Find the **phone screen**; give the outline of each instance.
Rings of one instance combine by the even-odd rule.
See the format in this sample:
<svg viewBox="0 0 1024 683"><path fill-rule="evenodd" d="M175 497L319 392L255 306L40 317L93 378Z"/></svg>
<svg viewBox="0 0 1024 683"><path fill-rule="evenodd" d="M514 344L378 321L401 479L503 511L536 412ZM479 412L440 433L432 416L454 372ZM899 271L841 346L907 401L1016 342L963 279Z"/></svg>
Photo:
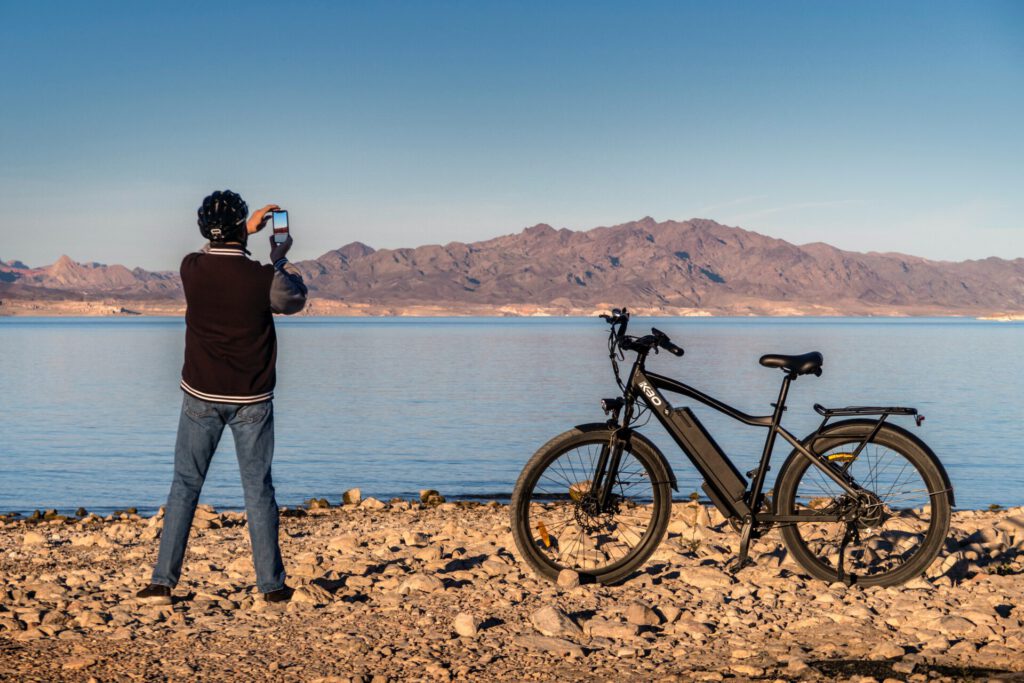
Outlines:
<svg viewBox="0 0 1024 683"><path fill-rule="evenodd" d="M289 231L288 216L288 211L274 211L272 214L273 230L275 242L281 244L287 241Z"/></svg>

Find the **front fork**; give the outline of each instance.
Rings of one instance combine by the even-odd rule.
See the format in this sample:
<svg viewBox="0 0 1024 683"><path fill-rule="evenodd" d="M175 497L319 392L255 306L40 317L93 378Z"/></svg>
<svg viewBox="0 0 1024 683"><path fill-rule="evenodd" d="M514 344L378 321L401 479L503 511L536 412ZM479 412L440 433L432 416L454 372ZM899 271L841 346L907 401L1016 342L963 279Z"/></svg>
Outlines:
<svg viewBox="0 0 1024 683"><path fill-rule="evenodd" d="M604 399L601 406L610 417L608 425L616 429L601 449L592 479L590 491L596 494L596 506L598 511L603 512L607 511L611 501L623 450L628 437L626 431L632 415L632 402L621 399ZM625 414L620 424L619 420L619 413L625 406Z"/></svg>

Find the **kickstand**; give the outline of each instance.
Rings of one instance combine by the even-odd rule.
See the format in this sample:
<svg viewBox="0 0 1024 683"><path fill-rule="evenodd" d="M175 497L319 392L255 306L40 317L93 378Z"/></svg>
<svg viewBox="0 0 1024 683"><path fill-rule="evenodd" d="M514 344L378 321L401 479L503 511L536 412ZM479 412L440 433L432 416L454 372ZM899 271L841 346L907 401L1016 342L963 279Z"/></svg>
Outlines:
<svg viewBox="0 0 1024 683"><path fill-rule="evenodd" d="M753 528L754 524L753 520L748 518L744 523L741 532L740 546L738 554L736 558L727 569L731 574L735 574L747 566L753 565L755 563L749 559L749 547L752 536Z"/></svg>
<svg viewBox="0 0 1024 683"><path fill-rule="evenodd" d="M837 578L839 582L843 583L847 586L852 586L854 578L853 575L848 575L845 570L844 563L844 559L845 553L848 543L858 537L859 535L855 524L847 523L839 548L838 567Z"/></svg>

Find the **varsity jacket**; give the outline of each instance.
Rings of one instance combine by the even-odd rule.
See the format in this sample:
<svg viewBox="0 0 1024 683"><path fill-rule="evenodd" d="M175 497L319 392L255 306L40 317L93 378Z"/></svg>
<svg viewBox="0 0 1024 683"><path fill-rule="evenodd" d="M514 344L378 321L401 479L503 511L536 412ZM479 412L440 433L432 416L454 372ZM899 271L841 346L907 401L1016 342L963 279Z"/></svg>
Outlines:
<svg viewBox="0 0 1024 683"><path fill-rule="evenodd" d="M302 310L306 301L307 289L297 268L283 258L273 265L263 264L248 258L244 246L209 243L197 252L186 255L181 264L180 273L186 299L186 344L180 388L200 400L220 403L247 404L272 400L276 380L276 338L273 313L293 314Z"/></svg>

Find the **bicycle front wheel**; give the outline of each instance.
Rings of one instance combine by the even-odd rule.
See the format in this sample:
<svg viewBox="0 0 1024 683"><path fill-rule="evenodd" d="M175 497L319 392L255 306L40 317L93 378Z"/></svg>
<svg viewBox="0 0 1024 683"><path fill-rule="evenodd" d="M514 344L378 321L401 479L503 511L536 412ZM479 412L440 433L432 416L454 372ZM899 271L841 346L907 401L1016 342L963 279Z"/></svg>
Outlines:
<svg viewBox="0 0 1024 683"><path fill-rule="evenodd" d="M606 509L598 510L590 489L602 449L609 448L614 431L601 424L590 430L576 428L554 438L537 451L525 467L514 489L510 510L513 535L520 554L536 573L553 581L564 568L577 571L583 581L615 583L625 579L653 553L665 534L671 510L670 477L663 458L647 440L635 437L624 445L618 471L614 473L611 499Z"/></svg>
<svg viewBox="0 0 1024 683"><path fill-rule="evenodd" d="M894 426L884 425L858 454L855 449L871 434L874 423L850 422L832 425L814 444L814 452L824 455L829 466L845 471L863 491L858 501L853 499L828 476L797 451L791 454L780 475L777 510L782 515L807 514L807 522L787 523L781 529L783 540L796 561L815 578L830 582L839 580L839 559L850 582L866 586L899 585L923 573L938 554L948 533L951 511L951 493L937 464L916 439ZM833 518L845 514L847 521L815 521L815 513Z"/></svg>

